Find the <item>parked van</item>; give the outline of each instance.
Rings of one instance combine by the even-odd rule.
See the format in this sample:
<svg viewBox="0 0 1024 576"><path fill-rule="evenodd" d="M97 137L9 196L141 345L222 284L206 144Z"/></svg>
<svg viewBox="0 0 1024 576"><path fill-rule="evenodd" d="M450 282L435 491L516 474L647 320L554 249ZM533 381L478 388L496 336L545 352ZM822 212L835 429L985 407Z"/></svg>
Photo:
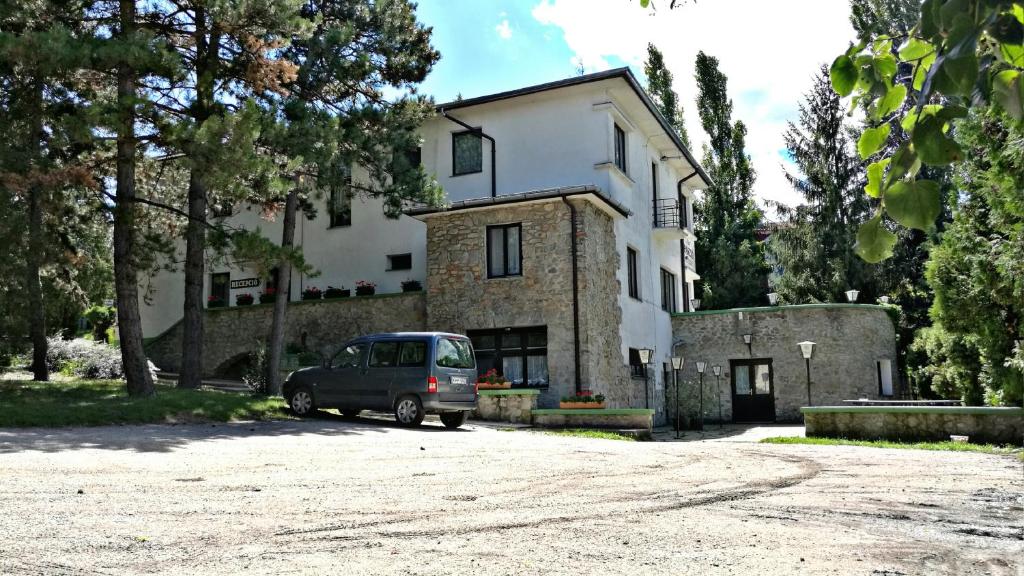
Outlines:
<svg viewBox="0 0 1024 576"><path fill-rule="evenodd" d="M474 354L470 340L466 336L436 332L411 332L374 334L350 341L323 367L304 368L290 374L283 386L283 394L294 414L304 416L319 408L336 408L345 416L356 416L363 410L393 411L398 423L408 426L419 425L426 414L438 414L447 428L458 428L477 405L477 374Z"/></svg>

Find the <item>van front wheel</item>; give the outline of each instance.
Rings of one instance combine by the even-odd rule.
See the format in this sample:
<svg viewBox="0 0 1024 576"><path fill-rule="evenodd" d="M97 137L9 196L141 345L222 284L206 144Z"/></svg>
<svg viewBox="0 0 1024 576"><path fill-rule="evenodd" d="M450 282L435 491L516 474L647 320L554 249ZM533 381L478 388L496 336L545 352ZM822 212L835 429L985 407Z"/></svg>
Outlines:
<svg viewBox="0 0 1024 576"><path fill-rule="evenodd" d="M457 412L446 412L441 414L440 418L445 427L452 429L456 429L463 425L466 421L468 412L464 411L459 411Z"/></svg>
<svg viewBox="0 0 1024 576"><path fill-rule="evenodd" d="M400 425L413 427L420 425L425 416L421 402L417 397L409 395L399 398L395 405L395 416L396 420Z"/></svg>

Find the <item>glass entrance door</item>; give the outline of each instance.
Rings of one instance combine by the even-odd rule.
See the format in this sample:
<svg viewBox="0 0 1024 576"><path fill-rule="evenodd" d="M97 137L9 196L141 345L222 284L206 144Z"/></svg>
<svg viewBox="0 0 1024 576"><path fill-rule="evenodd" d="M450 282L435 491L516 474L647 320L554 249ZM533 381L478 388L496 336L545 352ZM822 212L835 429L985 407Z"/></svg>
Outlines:
<svg viewBox="0 0 1024 576"><path fill-rule="evenodd" d="M775 418L773 373L771 359L730 360L733 415L733 422L774 422Z"/></svg>

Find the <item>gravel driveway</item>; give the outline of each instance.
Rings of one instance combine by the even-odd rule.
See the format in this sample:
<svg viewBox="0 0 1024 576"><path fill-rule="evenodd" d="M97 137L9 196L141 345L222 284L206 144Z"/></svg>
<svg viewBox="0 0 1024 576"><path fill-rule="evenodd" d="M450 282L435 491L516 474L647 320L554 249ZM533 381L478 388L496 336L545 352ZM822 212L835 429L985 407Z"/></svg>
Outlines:
<svg viewBox="0 0 1024 576"><path fill-rule="evenodd" d="M327 417L312 421L222 425L135 426L50 430L0 430L0 574L485 574L489 576L529 574L1024 574L1024 470L1020 461L1004 456L846 447L786 446L741 442L640 443L567 437L475 427L451 433L432 421L413 431L370 419L348 421Z"/></svg>

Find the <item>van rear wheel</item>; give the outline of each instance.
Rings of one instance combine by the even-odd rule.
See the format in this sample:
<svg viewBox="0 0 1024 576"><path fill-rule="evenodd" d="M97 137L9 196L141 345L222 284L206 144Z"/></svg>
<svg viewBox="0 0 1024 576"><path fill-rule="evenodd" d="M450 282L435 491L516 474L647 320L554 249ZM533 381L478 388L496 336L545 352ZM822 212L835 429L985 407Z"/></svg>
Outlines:
<svg viewBox="0 0 1024 576"><path fill-rule="evenodd" d="M457 412L446 412L441 414L440 418L445 427L452 429L456 429L463 425L466 421L468 412L464 411L459 411Z"/></svg>
<svg viewBox="0 0 1024 576"><path fill-rule="evenodd" d="M409 395L399 398L396 402L394 411L396 420L400 425L412 427L417 426L421 424L425 416L421 402L416 396Z"/></svg>

